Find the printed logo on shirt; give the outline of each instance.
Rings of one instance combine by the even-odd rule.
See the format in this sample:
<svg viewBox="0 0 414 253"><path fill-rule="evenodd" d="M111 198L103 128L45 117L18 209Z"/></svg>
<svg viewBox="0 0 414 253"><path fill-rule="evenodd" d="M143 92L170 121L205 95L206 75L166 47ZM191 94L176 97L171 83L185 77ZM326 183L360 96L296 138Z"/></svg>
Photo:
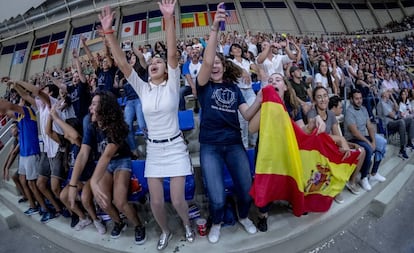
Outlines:
<svg viewBox="0 0 414 253"><path fill-rule="evenodd" d="M97 146L98 152L99 153L102 155L105 149L108 144L108 142L106 138L104 139L98 143L98 148Z"/></svg>
<svg viewBox="0 0 414 253"><path fill-rule="evenodd" d="M220 89L215 90L213 94L212 95L212 99L214 99L215 104L214 102L211 106L212 109L214 109L227 112L231 112L233 113L237 111L233 108L232 108L236 100L235 96L236 96L235 92L227 88L218 88Z"/></svg>

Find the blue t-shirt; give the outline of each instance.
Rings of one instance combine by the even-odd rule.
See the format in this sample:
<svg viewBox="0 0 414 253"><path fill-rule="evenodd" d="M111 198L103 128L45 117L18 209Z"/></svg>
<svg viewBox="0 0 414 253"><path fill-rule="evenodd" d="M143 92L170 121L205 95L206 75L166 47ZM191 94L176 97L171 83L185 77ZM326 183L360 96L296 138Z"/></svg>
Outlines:
<svg viewBox="0 0 414 253"><path fill-rule="evenodd" d="M40 149L38 135L37 119L36 114L32 108L27 106L23 106L24 114L16 114L18 123L19 131L20 155L20 156L25 157L40 154Z"/></svg>
<svg viewBox="0 0 414 253"><path fill-rule="evenodd" d="M91 101L91 96L88 85L89 84L80 82L77 86L72 85L68 86L67 89L68 95L70 96L72 105L75 112L75 114L78 118L82 118L88 113L88 109Z"/></svg>
<svg viewBox="0 0 414 253"><path fill-rule="evenodd" d="M202 110L202 114L199 139L200 143L225 145L238 144L242 143L238 113L238 106L246 102L240 90L237 85L233 84L213 83L210 81L204 86L199 86L197 82L197 94Z"/></svg>
<svg viewBox="0 0 414 253"><path fill-rule="evenodd" d="M101 89L99 90L108 91L114 92L113 84L114 82L115 74L117 70L117 68L113 66L111 68L106 71L105 71L101 68L100 67L97 71L98 83L98 87Z"/></svg>
<svg viewBox="0 0 414 253"><path fill-rule="evenodd" d="M90 154L88 161L79 177L79 179L81 182L85 182L89 180L92 176L95 168L95 164L93 160L92 161L91 156ZM77 155L79 154L80 148L80 147L74 144L73 143L70 147L69 158L69 167L72 168L74 167Z"/></svg>
<svg viewBox="0 0 414 253"><path fill-rule="evenodd" d="M89 124L84 133L82 143L83 144L90 146L93 153L93 158L96 162L103 153L108 143L115 143L109 139L101 129L96 128L93 123ZM116 153L111 160L115 160L123 158L127 158L131 157L131 152L129 146L125 140L121 142L123 143L118 143L119 147Z"/></svg>

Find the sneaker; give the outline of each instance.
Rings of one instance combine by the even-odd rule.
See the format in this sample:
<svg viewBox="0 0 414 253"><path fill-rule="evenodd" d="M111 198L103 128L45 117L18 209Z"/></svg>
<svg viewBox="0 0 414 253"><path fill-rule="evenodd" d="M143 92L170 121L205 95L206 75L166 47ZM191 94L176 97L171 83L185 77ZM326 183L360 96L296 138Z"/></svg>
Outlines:
<svg viewBox="0 0 414 253"><path fill-rule="evenodd" d="M160 251L164 249L168 246L168 242L172 239L172 234L171 232L167 234L163 233L160 236L159 243L158 241L157 249Z"/></svg>
<svg viewBox="0 0 414 253"><path fill-rule="evenodd" d="M66 218L72 217L71 216L71 214L67 208L63 208L61 212L61 215Z"/></svg>
<svg viewBox="0 0 414 253"><path fill-rule="evenodd" d="M74 212L71 217L71 225L70 223L71 228L73 228L78 224L79 220L78 214L77 216Z"/></svg>
<svg viewBox="0 0 414 253"><path fill-rule="evenodd" d="M22 197L24 198L20 198L18 201L19 204L22 203L29 201L27 200L29 199Z"/></svg>
<svg viewBox="0 0 414 253"><path fill-rule="evenodd" d="M250 234L254 234L258 231L257 230L255 226L252 221L248 218L244 218L246 219L240 219L239 221L247 232Z"/></svg>
<svg viewBox="0 0 414 253"><path fill-rule="evenodd" d="M258 218L257 229L262 232L266 232L268 230L267 221L267 217L260 217Z"/></svg>
<svg viewBox="0 0 414 253"><path fill-rule="evenodd" d="M30 207L29 209L24 212L24 214L29 216L39 213L39 209L38 208L34 208Z"/></svg>
<svg viewBox="0 0 414 253"><path fill-rule="evenodd" d="M337 194L339 195L336 195L334 199L336 203L337 202L339 204L345 203L344 202L344 201L343 197L341 193Z"/></svg>
<svg viewBox="0 0 414 253"><path fill-rule="evenodd" d="M409 158L405 150L406 149L402 149L402 151L401 149L398 156L404 159L408 159Z"/></svg>
<svg viewBox="0 0 414 253"><path fill-rule="evenodd" d="M78 231L82 230L87 226L93 223L92 222L87 216L85 219L80 219L76 226L75 225L75 230Z"/></svg>
<svg viewBox="0 0 414 253"><path fill-rule="evenodd" d="M381 175L378 173L374 174L376 175L371 175L370 180L375 181L382 182L386 181L386 178Z"/></svg>
<svg viewBox="0 0 414 253"><path fill-rule="evenodd" d="M136 226L135 229L135 244L141 245L145 243L146 239L146 235L145 226Z"/></svg>
<svg viewBox="0 0 414 253"><path fill-rule="evenodd" d="M347 189L353 194L355 195L359 195L360 193L360 192L359 188L357 184L352 184L354 183L347 182L346 185Z"/></svg>
<svg viewBox="0 0 414 253"><path fill-rule="evenodd" d="M42 215L42 217L40 221L43 223L47 223L52 219L56 218L56 216L54 212L50 211L46 212Z"/></svg>
<svg viewBox="0 0 414 253"><path fill-rule="evenodd" d="M406 147L412 149L410 150L414 150L414 144L410 143L406 145Z"/></svg>
<svg viewBox="0 0 414 253"><path fill-rule="evenodd" d="M221 224L220 226L220 224L218 225L212 225L212 227L211 227L208 235L208 239L210 243L217 243L219 239L220 235Z"/></svg>
<svg viewBox="0 0 414 253"><path fill-rule="evenodd" d="M368 181L368 177L364 177L361 181L360 183L362 188L366 191L370 191L372 188Z"/></svg>
<svg viewBox="0 0 414 253"><path fill-rule="evenodd" d="M191 243L194 242L195 238L195 234L194 231L190 225L185 225L185 236L187 241Z"/></svg>
<svg viewBox="0 0 414 253"><path fill-rule="evenodd" d="M98 218L98 220L95 220L93 221L94 225L96 228L99 234L105 234L106 232L106 227L102 222L101 218Z"/></svg>
<svg viewBox="0 0 414 253"><path fill-rule="evenodd" d="M125 230L127 226L127 225L122 219L121 222L117 223L118 222L114 222L114 226L112 231L111 234L111 238L115 239L120 237L121 232Z"/></svg>

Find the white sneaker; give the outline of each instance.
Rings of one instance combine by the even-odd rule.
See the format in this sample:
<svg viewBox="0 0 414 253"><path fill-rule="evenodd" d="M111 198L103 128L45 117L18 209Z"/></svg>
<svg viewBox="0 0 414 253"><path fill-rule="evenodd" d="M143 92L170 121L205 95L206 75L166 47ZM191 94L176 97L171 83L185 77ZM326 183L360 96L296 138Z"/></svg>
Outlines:
<svg viewBox="0 0 414 253"><path fill-rule="evenodd" d="M92 223L92 222L88 217L84 219L80 219L76 226L75 225L75 230L78 231L83 230L84 228Z"/></svg>
<svg viewBox="0 0 414 253"><path fill-rule="evenodd" d="M248 218L244 218L246 219L240 219L239 221L247 232L250 234L254 234L258 231L257 230L255 226L252 221Z"/></svg>
<svg viewBox="0 0 414 253"><path fill-rule="evenodd" d="M106 232L106 227L102 222L100 218L97 219L99 220L94 220L93 222L99 234L105 234Z"/></svg>
<svg viewBox="0 0 414 253"><path fill-rule="evenodd" d="M340 204L344 203L344 199L341 193L337 194L339 195L336 195L334 199L336 203L337 202L339 204Z"/></svg>
<svg viewBox="0 0 414 253"><path fill-rule="evenodd" d="M208 239L210 242L211 243L217 243L219 239L220 235L220 233L221 225L212 225L212 227L211 227L208 235Z"/></svg>
<svg viewBox="0 0 414 253"><path fill-rule="evenodd" d="M378 173L374 174L376 175L371 175L370 179L374 181L375 181L383 182L387 179Z"/></svg>
<svg viewBox="0 0 414 253"><path fill-rule="evenodd" d="M361 181L360 183L362 188L367 191L370 191L372 188L368 181L368 177L364 177Z"/></svg>

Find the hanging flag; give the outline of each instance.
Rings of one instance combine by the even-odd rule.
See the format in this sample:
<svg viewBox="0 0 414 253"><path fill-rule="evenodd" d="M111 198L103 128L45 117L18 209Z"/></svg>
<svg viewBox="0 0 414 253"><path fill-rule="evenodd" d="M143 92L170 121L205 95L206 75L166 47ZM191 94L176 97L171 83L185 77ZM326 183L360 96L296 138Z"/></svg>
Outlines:
<svg viewBox="0 0 414 253"><path fill-rule="evenodd" d="M138 35L147 33L146 32L147 26L147 21L145 20L139 20L141 21L136 21L135 26L134 35Z"/></svg>
<svg viewBox="0 0 414 253"><path fill-rule="evenodd" d="M237 13L236 10L231 10L227 13L230 15L226 18L226 23L229 24L236 24L240 23L238 21Z"/></svg>
<svg viewBox="0 0 414 253"><path fill-rule="evenodd" d="M199 26L208 26L208 20L207 13L205 12L199 12L195 14L196 18L196 25Z"/></svg>
<svg viewBox="0 0 414 253"><path fill-rule="evenodd" d="M353 151L350 156L342 161L343 155L330 136L324 133L318 135L305 133L290 118L282 101L272 86L268 86L263 89L263 100L261 108L260 129L260 139L257 158L255 178L250 193L258 207L262 207L276 200L286 200L292 205L294 216L300 216L306 212L323 212L329 209L335 196L341 192L350 176L354 172L360 151Z"/></svg>
<svg viewBox="0 0 414 253"><path fill-rule="evenodd" d="M43 58L47 56L48 52L48 50L49 44L43 44L42 46L41 44L39 58Z"/></svg>
<svg viewBox="0 0 414 253"><path fill-rule="evenodd" d="M80 34L75 34L77 35L72 35L72 36L69 48L72 49L77 49L79 48L80 38Z"/></svg>
<svg viewBox="0 0 414 253"><path fill-rule="evenodd" d="M13 65L17 64L21 64L23 63L26 52L26 49L22 49L22 50L15 51L13 57L12 63Z"/></svg>
<svg viewBox="0 0 414 253"><path fill-rule="evenodd" d="M181 24L182 28L189 28L194 27L194 14L192 13L184 13L186 14L181 14Z"/></svg>
<svg viewBox="0 0 414 253"><path fill-rule="evenodd" d="M36 47L35 47L32 52L31 59L32 60L38 59L40 54L40 46Z"/></svg>
<svg viewBox="0 0 414 253"><path fill-rule="evenodd" d="M56 51L56 54L60 54L62 52L64 44L64 39L62 39L58 40Z"/></svg>
<svg viewBox="0 0 414 253"><path fill-rule="evenodd" d="M58 41L54 41L50 43L49 42L49 46L47 54L49 56L56 54L57 44L58 46Z"/></svg>
<svg viewBox="0 0 414 253"><path fill-rule="evenodd" d="M150 33L157 32L158 32L162 30L162 21L161 17L158 17L154 18L150 18L149 21L149 31Z"/></svg>
<svg viewBox="0 0 414 253"><path fill-rule="evenodd" d="M122 29L121 36L122 38L130 36L133 36L135 29L135 22L130 22L122 24Z"/></svg>

